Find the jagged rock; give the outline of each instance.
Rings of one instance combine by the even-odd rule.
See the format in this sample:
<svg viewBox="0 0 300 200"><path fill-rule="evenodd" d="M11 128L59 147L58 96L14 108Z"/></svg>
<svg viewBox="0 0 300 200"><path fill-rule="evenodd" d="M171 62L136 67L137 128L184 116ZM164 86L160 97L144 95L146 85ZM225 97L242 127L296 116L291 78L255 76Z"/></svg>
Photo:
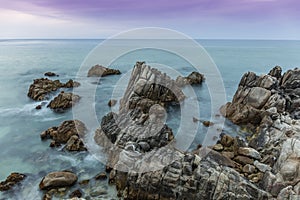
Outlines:
<svg viewBox="0 0 300 200"><path fill-rule="evenodd" d="M118 75L122 73L119 70L113 69L108 68L100 65L96 65L94 66L88 71L88 75L86 76L90 77L94 76L98 77L102 77L110 75Z"/></svg>
<svg viewBox="0 0 300 200"><path fill-rule="evenodd" d="M208 150L203 148L194 154L181 152L175 149L172 145L172 141L174 137L171 129L164 123L165 113L164 107L166 103L183 101L184 95L172 79L157 70L151 68L143 63L138 62L133 70L127 89L120 103L119 113L109 113L101 119L101 127L97 129L94 138L97 144L103 146L108 155L108 163L110 171L109 178L109 183L115 184L120 197L127 199L226 199L266 199L270 197L268 193L263 191L243 177L236 171L232 168L238 164L222 154L212 150L208 154L205 158L200 157ZM234 138L224 136L222 145L234 149L236 143ZM138 159L142 156L146 156L142 158L148 162L144 164ZM245 159L249 159L253 162L251 158L245 157Z"/></svg>
<svg viewBox="0 0 300 200"><path fill-rule="evenodd" d="M224 148L222 144L217 144L213 146L213 149L217 151L222 151Z"/></svg>
<svg viewBox="0 0 300 200"><path fill-rule="evenodd" d="M7 191L11 189L16 185L18 184L26 178L26 175L14 172L15 173L12 173L7 177L5 181L0 182L0 191Z"/></svg>
<svg viewBox="0 0 300 200"><path fill-rule="evenodd" d="M214 124L214 123L209 121L203 121L202 124L207 127L215 125Z"/></svg>
<svg viewBox="0 0 300 200"><path fill-rule="evenodd" d="M76 103L80 100L80 96L76 95L77 94L61 92L58 96L53 99L53 100L46 106L49 107L55 111L58 112L60 112L66 109L70 108Z"/></svg>
<svg viewBox="0 0 300 200"><path fill-rule="evenodd" d="M67 87L78 87L80 84L78 82L71 80L69 80L66 84L62 83L58 80L50 80L46 78L41 78L39 79L35 79L33 83L33 84L30 85L29 90L27 96L33 99L33 100L37 100L39 101L44 100L48 98L50 93L56 91L60 88Z"/></svg>
<svg viewBox="0 0 300 200"><path fill-rule="evenodd" d="M107 178L107 176L105 172L102 172L100 173L95 176L96 181L97 180L106 180Z"/></svg>
<svg viewBox="0 0 300 200"><path fill-rule="evenodd" d="M47 72L43 75L51 77L53 76L57 76L59 75L55 75L57 74L53 72Z"/></svg>
<svg viewBox="0 0 300 200"><path fill-rule="evenodd" d="M254 160L245 156L236 156L234 159L235 161L243 165L249 164L253 164L254 162Z"/></svg>
<svg viewBox="0 0 300 200"><path fill-rule="evenodd" d="M178 76L176 80L176 84L180 87L182 87L189 84L191 85L194 84L200 84L205 80L204 75L199 73L200 72L192 72L191 74L186 77Z"/></svg>
<svg viewBox="0 0 300 200"><path fill-rule="evenodd" d="M83 137L87 129L86 128L83 122L82 122L78 120L67 120L69 121L65 121L58 127L52 127L41 133L41 139L52 139L52 147L60 146L62 144L66 144L67 142L66 148L67 150L72 151L82 151L87 149L84 146L83 141L79 137Z"/></svg>
<svg viewBox="0 0 300 200"><path fill-rule="evenodd" d="M289 70L281 76L282 70L277 66L270 71L268 75L258 76L251 72L246 73L241 80L237 91L232 102L228 103L222 107L221 112L236 124L244 124L252 128L253 134L248 138L249 146L256 149L259 152L253 152L251 157L257 159L252 164L260 171L258 176L252 174L247 177L254 182L261 182L262 188L266 191L271 193L276 199L292 199L297 189L297 185L300 180L300 144L299 140L300 136L300 122L298 118L298 114L300 107L299 101L300 97L300 69ZM258 91L256 96L251 93L254 89ZM245 155L247 153L239 151L240 154Z"/></svg>
<svg viewBox="0 0 300 200"><path fill-rule="evenodd" d="M69 151L84 151L88 150L84 147L84 143L83 142L77 135L73 135L73 137L72 135L68 141L67 140L66 149Z"/></svg>
<svg viewBox="0 0 300 200"><path fill-rule="evenodd" d="M78 178L77 177L74 173L65 171L61 171L63 172L52 172L46 175L41 181L39 185L39 188L42 190L48 190L53 188L57 188L71 186L75 184Z"/></svg>

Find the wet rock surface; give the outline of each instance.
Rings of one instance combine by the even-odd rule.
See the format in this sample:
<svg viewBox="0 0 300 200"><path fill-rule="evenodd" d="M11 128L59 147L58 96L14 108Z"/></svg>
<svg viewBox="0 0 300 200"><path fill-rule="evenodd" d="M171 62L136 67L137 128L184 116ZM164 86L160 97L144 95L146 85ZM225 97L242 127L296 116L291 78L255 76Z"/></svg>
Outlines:
<svg viewBox="0 0 300 200"><path fill-rule="evenodd" d="M18 184L26 178L26 175L19 173L13 172L15 173L12 173L7 177L5 181L0 182L0 191L7 191L11 189L16 185Z"/></svg>
<svg viewBox="0 0 300 200"><path fill-rule="evenodd" d="M56 127L52 127L41 133L40 136L42 140L48 139L52 139L53 140L51 144L50 144L52 147L59 146L63 144L66 144L65 148L69 151L85 151L86 149L81 138L82 137L84 136L87 130L83 122L82 122L78 120L67 120L69 121L64 121L60 126Z"/></svg>
<svg viewBox="0 0 300 200"><path fill-rule="evenodd" d="M66 83L62 83L58 80L51 80L47 78L41 78L39 79L35 79L33 83L33 84L30 85L29 90L27 96L34 100L41 101L49 98L50 93L56 91L60 88L66 88L77 87L81 84L75 81L71 80L70 80Z"/></svg>
<svg viewBox="0 0 300 200"><path fill-rule="evenodd" d="M116 69L111 69L100 65L96 65L94 66L88 71L88 75L86 76L91 77L102 77L110 75L118 75L122 73L120 71Z"/></svg>
<svg viewBox="0 0 300 200"><path fill-rule="evenodd" d="M202 148L191 153L179 152L174 146L174 137L172 131L165 123L164 119L165 115L164 106L171 102L179 102L184 100L184 94L174 80L162 73L138 61L133 71L125 94L121 101L119 113L110 113L103 117L100 128L96 130L94 139L99 145L103 146L109 156L108 165L110 169L109 182L116 185L119 195L125 199L267 199L272 196L254 184L256 179L262 179L262 174L252 175L253 183L239 172L245 167L245 173L258 173L253 164L254 160L252 157L259 158L254 149L248 149L240 152L249 156L238 154L239 143L237 139L224 135L220 138L218 152L207 148ZM239 163L234 160L239 156L251 162L251 166L247 162ZM156 80L153 84L150 80Z"/></svg>
<svg viewBox="0 0 300 200"><path fill-rule="evenodd" d="M281 199L298 199L300 194L298 185L300 180L299 172L300 168L300 144L299 140L300 136L300 123L298 115L299 110L300 88L300 69L289 70L282 75L282 69L277 66L266 75L258 76L251 72L246 73L241 80L239 87L232 101L221 108L222 113L236 124L246 124L252 131L252 135L246 139L249 144L255 151L250 152L245 149L239 149L239 153L250 157L255 160L252 164L261 175L261 178L256 180L262 187L262 189L271 194L274 198ZM244 169L250 171L250 165Z"/></svg>

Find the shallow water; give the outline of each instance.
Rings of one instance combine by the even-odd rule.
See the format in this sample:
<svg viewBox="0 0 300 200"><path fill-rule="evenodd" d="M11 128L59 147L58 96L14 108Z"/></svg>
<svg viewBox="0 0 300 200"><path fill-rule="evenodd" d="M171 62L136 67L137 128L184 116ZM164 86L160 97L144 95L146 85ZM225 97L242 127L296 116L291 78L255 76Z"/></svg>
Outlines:
<svg viewBox="0 0 300 200"><path fill-rule="evenodd" d="M90 51L101 41L97 40L6 40L0 42L0 128L0 180L4 180L13 171L30 174L24 183L22 187L18 188L19 194L0 193L0 198L9 199L38 199L43 195L38 189L38 184L42 177L49 172L57 170L71 169L79 175L79 180L87 179L104 170L103 164L87 153L71 153L49 148L50 141L40 141L39 133L52 126L57 126L65 120L72 119L73 115L71 110L64 113L56 114L44 106L42 110L35 110L35 106L41 103L32 100L27 97L28 88L33 79L43 77L44 72L53 71L61 76L55 78L64 82L71 78L75 78L81 64ZM236 40L199 40L198 42L203 45L218 67L222 76L227 96L227 100L231 100L241 77L246 71L253 71L260 74L267 73L274 65L280 65L285 69L297 67L300 62L300 41L268 41ZM129 53L114 61L111 66L119 69L124 73L131 69L137 60L145 61L149 63L161 63L172 67L183 75L187 75L193 70L187 62L169 53L150 49L149 49ZM95 98L96 113L99 120L106 113L110 111L107 102L111 98L112 92L121 76L112 76L102 79L98 86ZM217 113L211 111L210 95L206 84L194 87L200 107L200 119L218 121ZM171 126L176 134L180 118L180 110L175 107L169 107L167 123ZM207 128L200 125L195 138L189 149L191 149L201 143L205 135ZM235 135L243 131L226 121L224 129L226 133ZM95 80L91 78L86 80L87 84L95 84ZM111 196L115 195L114 190L110 188L106 188ZM90 134L93 134L94 128L90 128ZM103 187L107 187L105 183L101 183ZM121 86L126 88L126 84Z"/></svg>

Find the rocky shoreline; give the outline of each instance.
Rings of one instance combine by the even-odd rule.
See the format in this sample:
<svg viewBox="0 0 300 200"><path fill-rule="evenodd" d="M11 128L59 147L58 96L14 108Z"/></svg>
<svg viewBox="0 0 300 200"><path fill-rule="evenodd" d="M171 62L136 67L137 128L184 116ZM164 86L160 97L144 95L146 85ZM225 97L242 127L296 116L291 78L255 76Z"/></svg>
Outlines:
<svg viewBox="0 0 300 200"><path fill-rule="evenodd" d="M103 149L108 156L106 171L91 179L107 181L110 185L115 185L119 198L124 199L231 199L299 199L300 193L300 69L289 70L282 75L282 69L278 66L274 67L268 74L259 76L252 72L246 73L242 78L232 101L220 108L222 115L234 123L246 127L250 135L244 139L222 133L214 146L201 145L192 152L182 152L175 148L176 137L170 127L166 123L166 106L183 103L186 97L182 89L187 84L200 84L205 80L204 75L194 71L186 77L178 77L175 81L167 75L147 65L143 62L137 62L133 70L125 93L121 100L118 113L111 112L102 118L101 125L95 132L94 139ZM52 139L50 146L55 148L64 144L64 150L71 151L87 151L82 139L88 128L79 120L64 121L59 127L52 127L41 133L41 139ZM67 188L76 184L82 185L89 184L89 180L78 182L78 176L71 171L63 170L50 173L41 178L40 189L45 191L44 199L50 199L57 193L64 189L65 194L69 194L69 198L92 198L101 197L103 191L87 197L79 187L70 192ZM46 78L35 79L29 89L28 96L34 100L39 101L45 100L52 93L61 88L79 87L80 83L71 80L66 83L62 83L58 80L54 81ZM70 108L81 99L78 95L61 91L47 106L57 112ZM0 190L9 190L16 184L21 184L26 175L13 173L6 180L0 183ZM96 65L88 72L88 76L103 76L121 74L119 70ZM214 126L213 122L203 121L203 126ZM113 106L118 102L107 99L109 106ZM56 76L56 74L48 71L47 76ZM198 122L197 115L191 121Z"/></svg>

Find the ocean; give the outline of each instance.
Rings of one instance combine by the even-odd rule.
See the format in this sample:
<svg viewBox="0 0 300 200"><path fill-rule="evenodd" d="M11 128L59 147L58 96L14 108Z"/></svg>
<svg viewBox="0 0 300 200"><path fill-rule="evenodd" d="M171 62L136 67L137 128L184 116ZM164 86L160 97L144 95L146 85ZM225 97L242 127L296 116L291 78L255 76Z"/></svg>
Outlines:
<svg viewBox="0 0 300 200"><path fill-rule="evenodd" d="M79 180L89 179L104 170L104 165L90 154L85 152L74 153L66 152L56 148L53 149L49 147L50 140L41 142L40 133L50 127L59 125L65 120L73 119L73 114L71 110L64 113L55 113L45 107L39 111L34 108L41 103L32 100L27 97L28 88L34 79L44 77L44 73L48 71L54 72L60 76L54 78L64 82L76 78L78 70L89 54L102 40L33 40L0 40L0 167L0 180L4 180L12 172L25 173L29 175L15 194L9 193L0 193L0 199L40 199L43 193L39 190L38 185L42 177L51 171L71 169L79 176ZM273 66L280 65L284 72L288 69L298 67L300 63L300 41L247 40L196 40L202 45L216 65L221 75L226 93L226 100L230 102L236 90L241 77L246 71L252 71L258 74L266 74ZM194 70L184 59L180 59L169 53L150 49L142 49L124 55L113 61L110 67L119 69L124 74L133 68L136 61L144 61L148 63L161 63L169 66L185 76ZM96 114L99 120L110 111L107 103L117 82L123 76L110 76L100 80L95 96L95 106ZM214 121L215 111L211 111L211 96L205 83L199 86L193 86L200 108L201 116L196 116L202 120L210 120ZM180 109L172 106L168 111L167 123L176 133L180 118ZM189 149L193 149L202 142L208 128L201 125ZM225 132L232 135L243 135L244 130L226 121L224 128ZM106 198L112 198L116 195L114 190L104 182L99 186L108 191ZM88 84L95 84L93 78L85 80ZM94 128L90 128L89 135L93 134Z"/></svg>

